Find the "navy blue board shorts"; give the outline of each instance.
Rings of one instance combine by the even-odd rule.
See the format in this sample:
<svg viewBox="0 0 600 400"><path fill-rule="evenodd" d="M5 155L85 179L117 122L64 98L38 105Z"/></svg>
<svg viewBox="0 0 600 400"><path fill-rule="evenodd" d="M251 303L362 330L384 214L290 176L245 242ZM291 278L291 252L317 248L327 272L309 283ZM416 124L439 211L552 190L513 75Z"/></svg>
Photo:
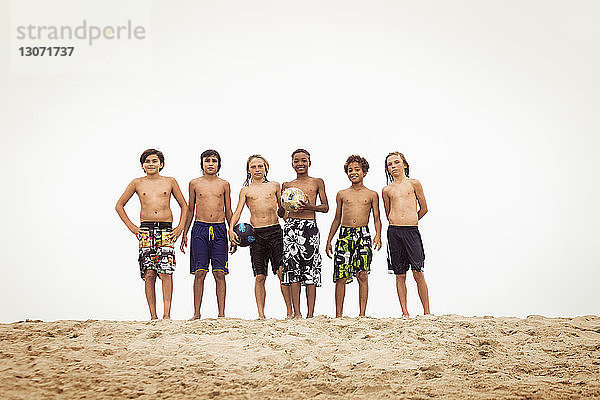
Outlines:
<svg viewBox="0 0 600 400"><path fill-rule="evenodd" d="M390 225L387 232L388 244L388 271L390 274L401 275L405 274L410 269L417 272L423 272L425 256L421 236L417 226L400 226Z"/></svg>
<svg viewBox="0 0 600 400"><path fill-rule="evenodd" d="M212 271L221 271L225 274L228 274L228 237L225 223L208 223L195 221L192 230L191 238L190 261L190 273L194 274L198 271L208 271L209 263L212 265Z"/></svg>

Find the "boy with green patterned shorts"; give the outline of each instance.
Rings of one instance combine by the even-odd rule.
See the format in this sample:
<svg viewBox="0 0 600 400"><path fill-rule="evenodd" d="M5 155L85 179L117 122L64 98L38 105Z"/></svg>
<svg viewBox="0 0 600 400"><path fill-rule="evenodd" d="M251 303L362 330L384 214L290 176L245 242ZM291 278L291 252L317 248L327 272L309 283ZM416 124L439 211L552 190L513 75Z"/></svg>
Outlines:
<svg viewBox="0 0 600 400"><path fill-rule="evenodd" d="M326 245L326 253L330 259L333 253L331 242L341 223L340 234L335 246L334 270L336 317L342 317L345 292L345 285L353 281L353 277L356 276L359 284L359 315L364 317L368 296L368 275L372 258L372 248L379 250L381 246L381 224L379 212L379 200L378 193L367 188L363 185L363 180L369 168L369 164L363 157L356 155L350 155L344 165L344 169L351 183L349 188L338 192L336 196L336 213L329 234ZM371 241L368 225L372 211L376 231L375 238Z"/></svg>

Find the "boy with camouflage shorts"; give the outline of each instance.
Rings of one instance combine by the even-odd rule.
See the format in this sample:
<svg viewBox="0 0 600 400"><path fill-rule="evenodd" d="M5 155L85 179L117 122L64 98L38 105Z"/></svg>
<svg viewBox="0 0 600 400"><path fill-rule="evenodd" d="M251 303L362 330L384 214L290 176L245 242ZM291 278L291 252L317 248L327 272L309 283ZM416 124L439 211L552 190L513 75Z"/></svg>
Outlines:
<svg viewBox="0 0 600 400"><path fill-rule="evenodd" d="M342 317L346 283L351 283L355 275L359 283L359 300L360 316L365 316L368 293L368 277L372 255L372 247L378 250L381 248L381 223L379 213L379 198L377 193L365 187L363 183L363 179L369 168L369 164L363 157L356 155L351 155L344 164L344 169L352 185L347 189L339 191L336 197L336 213L327 240L326 253L332 259L332 250L331 241L339 226L342 225L335 249L334 266L334 274L333 279L336 285L335 291L336 317ZM367 227L372 210L376 232L375 237L372 241Z"/></svg>

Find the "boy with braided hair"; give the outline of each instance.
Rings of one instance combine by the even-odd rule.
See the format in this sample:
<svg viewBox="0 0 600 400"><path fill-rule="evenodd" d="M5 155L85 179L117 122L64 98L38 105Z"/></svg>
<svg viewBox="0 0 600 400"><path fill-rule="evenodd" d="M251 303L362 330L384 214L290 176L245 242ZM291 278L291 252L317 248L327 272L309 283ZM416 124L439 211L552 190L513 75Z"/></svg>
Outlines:
<svg viewBox="0 0 600 400"><path fill-rule="evenodd" d="M402 311L403 317L409 317L407 306L406 272L411 269L416 282L418 292L425 314L430 314L428 291L423 272L425 258L422 241L418 228L418 221L428 212L427 205L421 184L418 180L409 178L409 166L403 154L398 152L390 152L385 160L385 171L388 184L382 191L382 195L386 216L389 222L387 234L388 240L388 271L396 275L396 282L397 292Z"/></svg>

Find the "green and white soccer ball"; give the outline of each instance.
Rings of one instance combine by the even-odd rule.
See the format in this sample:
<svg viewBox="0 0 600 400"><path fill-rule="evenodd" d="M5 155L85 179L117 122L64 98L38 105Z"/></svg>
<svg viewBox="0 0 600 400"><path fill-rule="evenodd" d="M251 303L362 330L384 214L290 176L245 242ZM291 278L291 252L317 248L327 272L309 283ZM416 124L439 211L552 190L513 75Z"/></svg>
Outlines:
<svg viewBox="0 0 600 400"><path fill-rule="evenodd" d="M301 189L297 188L286 188L282 193L282 204L283 208L289 212L297 211L300 205L301 201L307 202L308 200L306 195Z"/></svg>

